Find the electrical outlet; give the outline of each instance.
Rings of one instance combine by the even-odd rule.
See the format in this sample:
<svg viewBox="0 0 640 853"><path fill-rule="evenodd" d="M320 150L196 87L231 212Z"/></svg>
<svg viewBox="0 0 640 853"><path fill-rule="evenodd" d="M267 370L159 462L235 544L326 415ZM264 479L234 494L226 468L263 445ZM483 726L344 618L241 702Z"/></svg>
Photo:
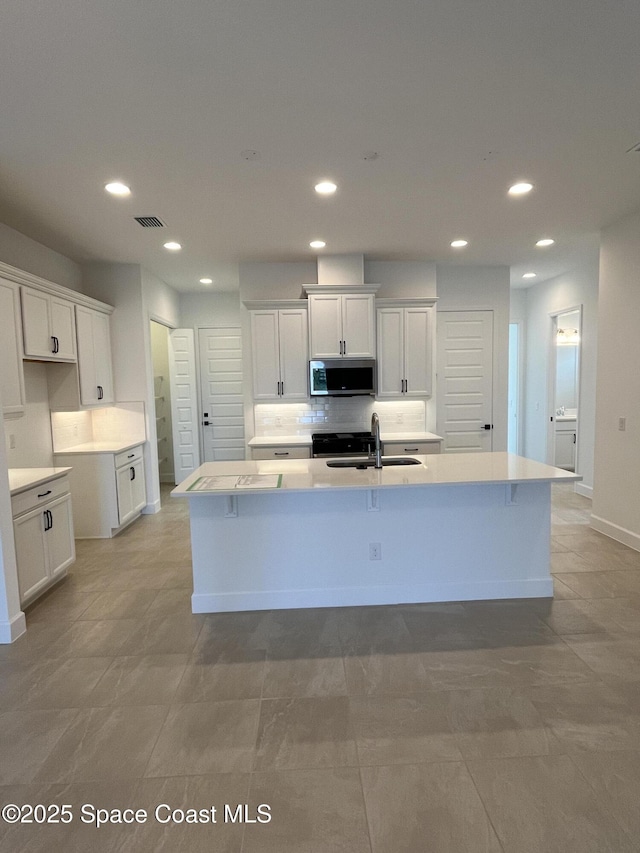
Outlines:
<svg viewBox="0 0 640 853"><path fill-rule="evenodd" d="M618 430L621 431L626 431L626 417L619 417L618 422Z"/></svg>
<svg viewBox="0 0 640 853"><path fill-rule="evenodd" d="M282 426L282 421L281 417L277 416L275 419L275 425L278 427Z"/></svg>
<svg viewBox="0 0 640 853"><path fill-rule="evenodd" d="M370 543L369 548L369 559L373 561L382 560L381 553L381 543Z"/></svg>
<svg viewBox="0 0 640 853"><path fill-rule="evenodd" d="M15 449L16 445L15 435L13 434L9 434L9 449Z"/></svg>
<svg viewBox="0 0 640 853"><path fill-rule="evenodd" d="M403 422L403 413L401 412L397 412L396 415L396 423L398 424L402 424Z"/></svg>

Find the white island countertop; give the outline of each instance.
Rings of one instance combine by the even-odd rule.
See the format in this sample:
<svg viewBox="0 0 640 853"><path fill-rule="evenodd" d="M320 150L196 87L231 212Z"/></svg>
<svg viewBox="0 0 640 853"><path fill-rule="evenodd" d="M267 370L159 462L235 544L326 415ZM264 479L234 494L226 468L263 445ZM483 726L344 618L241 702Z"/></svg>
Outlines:
<svg viewBox="0 0 640 853"><path fill-rule="evenodd" d="M311 447L312 443L312 437L311 433L300 435L255 436L248 441L248 447L254 447L299 446ZM388 432L382 431L381 436L381 442L399 442L412 441L417 442L428 441L439 442L443 440L441 436L428 432L418 432L414 431L400 432ZM331 432L328 430L319 430L319 432ZM339 429L334 432L340 432Z"/></svg>
<svg viewBox="0 0 640 853"><path fill-rule="evenodd" d="M381 469L333 468L328 466L326 459L262 460L204 463L172 491L171 495L196 498L245 493L260 494L303 492L322 490L334 491L436 486L442 485L507 484L542 482L570 482L582 480L580 475L505 452L420 455L413 456L421 464L413 465L388 466ZM191 487L202 477L282 474L279 489L222 488L208 491L189 491Z"/></svg>
<svg viewBox="0 0 640 853"><path fill-rule="evenodd" d="M12 496L49 481L63 476L73 469L69 467L42 467L40 468L14 468L8 470L8 475L10 491L11 496Z"/></svg>

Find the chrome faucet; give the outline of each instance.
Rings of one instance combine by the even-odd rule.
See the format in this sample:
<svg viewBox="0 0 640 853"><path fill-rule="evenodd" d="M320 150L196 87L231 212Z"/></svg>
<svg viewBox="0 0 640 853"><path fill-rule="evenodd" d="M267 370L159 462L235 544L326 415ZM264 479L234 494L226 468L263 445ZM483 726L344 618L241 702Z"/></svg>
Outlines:
<svg viewBox="0 0 640 853"><path fill-rule="evenodd" d="M373 455L375 456L375 468L380 469L383 467L382 462L382 453L380 435L380 427L378 414L373 411L371 419L371 433L375 443L375 447Z"/></svg>

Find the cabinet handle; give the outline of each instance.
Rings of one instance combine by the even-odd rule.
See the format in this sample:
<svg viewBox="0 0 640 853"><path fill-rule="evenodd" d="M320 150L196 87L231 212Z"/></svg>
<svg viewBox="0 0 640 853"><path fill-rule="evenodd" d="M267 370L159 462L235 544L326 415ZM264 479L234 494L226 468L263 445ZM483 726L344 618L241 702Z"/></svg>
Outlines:
<svg viewBox="0 0 640 853"><path fill-rule="evenodd" d="M97 386L98 392L98 399L101 400L102 400L104 396L103 387L99 385Z"/></svg>
<svg viewBox="0 0 640 853"><path fill-rule="evenodd" d="M48 490L45 492L36 496L39 498L41 498L51 494L52 492L52 490Z"/></svg>
<svg viewBox="0 0 640 853"><path fill-rule="evenodd" d="M274 456L287 456L289 455L289 451L285 451L287 452L274 452Z"/></svg>
<svg viewBox="0 0 640 853"><path fill-rule="evenodd" d="M45 532L49 531L53 526L53 520L51 512L49 510L45 510L43 514L45 518L45 529L44 527Z"/></svg>
<svg viewBox="0 0 640 853"><path fill-rule="evenodd" d="M52 353L54 354L58 352L58 341L57 337L53 336L51 336L52 346Z"/></svg>
<svg viewBox="0 0 640 853"><path fill-rule="evenodd" d="M136 453L131 453L133 454L129 454L127 458L132 459L130 458L134 458L135 454Z"/></svg>
<svg viewBox="0 0 640 853"><path fill-rule="evenodd" d="M130 474L130 479L132 482L135 478L135 469L132 465L130 468L131 476Z"/></svg>
<svg viewBox="0 0 640 853"><path fill-rule="evenodd" d="M573 443L576 444L576 433L574 433L573 436Z"/></svg>
<svg viewBox="0 0 640 853"><path fill-rule="evenodd" d="M404 450L404 452L414 452L412 453L418 452L419 448L417 447L411 448L405 447Z"/></svg>
<svg viewBox="0 0 640 853"><path fill-rule="evenodd" d="M280 383L281 387L281 396L284 396L284 383L283 381Z"/></svg>

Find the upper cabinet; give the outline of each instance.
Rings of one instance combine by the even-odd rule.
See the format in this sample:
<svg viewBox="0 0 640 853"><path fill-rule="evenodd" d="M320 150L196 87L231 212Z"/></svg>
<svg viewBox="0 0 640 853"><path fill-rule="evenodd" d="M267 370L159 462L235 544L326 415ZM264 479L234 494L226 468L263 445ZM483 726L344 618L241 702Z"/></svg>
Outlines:
<svg viewBox="0 0 640 853"><path fill-rule="evenodd" d="M410 300L378 300L377 317L378 345L377 359L378 385L377 397L429 397L432 393L433 353L433 325L434 299Z"/></svg>
<svg viewBox="0 0 640 853"><path fill-rule="evenodd" d="M253 376L253 400L305 400L308 396L307 366L308 354L307 308L298 304L289 306L284 303L273 304L266 307L255 307L257 303L246 303L250 310Z"/></svg>
<svg viewBox="0 0 640 853"><path fill-rule="evenodd" d="M76 316L80 403L84 406L102 405L114 402L109 321L109 317L106 313L76 305Z"/></svg>
<svg viewBox="0 0 640 853"><path fill-rule="evenodd" d="M2 364L0 368L0 391L3 409L3 414L19 414L24 411L25 403L25 395L22 353L22 340L20 316L19 286L15 283L0 277L0 338L3 347Z"/></svg>
<svg viewBox="0 0 640 853"><path fill-rule="evenodd" d="M43 291L24 286L21 289L24 354L26 358L34 358L40 360L70 362L76 361L76 338L74 308L74 302Z"/></svg>
<svg viewBox="0 0 640 853"><path fill-rule="evenodd" d="M374 293L376 286L363 287L363 292L349 292L344 288L306 285L305 288L309 294L309 316L310 358L375 358L375 302Z"/></svg>

